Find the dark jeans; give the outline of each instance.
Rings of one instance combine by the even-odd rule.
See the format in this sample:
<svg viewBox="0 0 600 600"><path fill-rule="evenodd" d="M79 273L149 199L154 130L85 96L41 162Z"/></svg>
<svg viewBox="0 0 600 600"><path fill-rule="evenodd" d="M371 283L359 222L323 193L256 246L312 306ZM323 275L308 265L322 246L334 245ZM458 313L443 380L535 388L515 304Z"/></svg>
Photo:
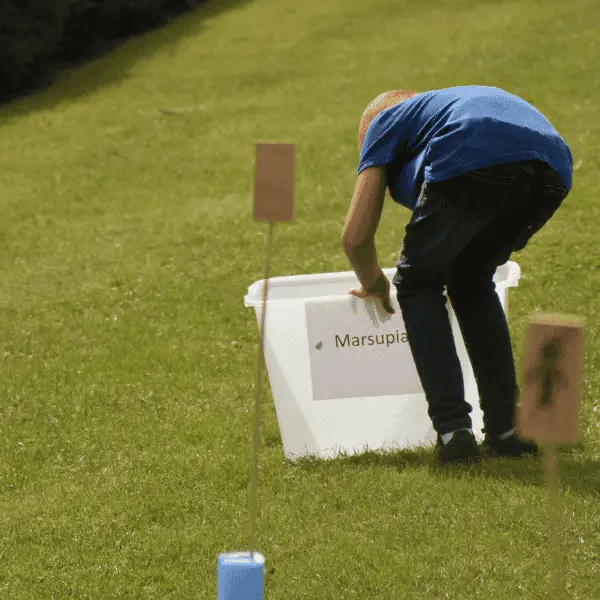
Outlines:
<svg viewBox="0 0 600 600"><path fill-rule="evenodd" d="M538 160L500 164L474 171L446 181L424 183L416 208L408 225L394 280L412 354L428 403L428 412L437 433L442 434L460 428L471 428L471 405L465 401L463 378L443 293L445 285L459 325L476 379L486 434L496 435L514 427L514 411L519 393L508 325L493 279L496 268L508 261L512 252L523 249L532 235L538 231L556 211L568 193L556 172L543 162Z"/></svg>

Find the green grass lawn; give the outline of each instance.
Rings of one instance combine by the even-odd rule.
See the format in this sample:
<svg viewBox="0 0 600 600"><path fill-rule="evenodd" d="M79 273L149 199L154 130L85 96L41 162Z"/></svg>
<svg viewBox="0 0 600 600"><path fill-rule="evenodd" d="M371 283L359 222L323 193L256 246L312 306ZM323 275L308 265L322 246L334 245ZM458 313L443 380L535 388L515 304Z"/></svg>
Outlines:
<svg viewBox="0 0 600 600"><path fill-rule="evenodd" d="M587 600L600 597L600 386L598 202L600 139L600 79L597 75L599 5L596 0L492 1L244 1L216 11L217 0L165 28L134 39L104 58L62 73L53 87L0 109L0 599L215 599L217 554L248 548L248 492L258 329L254 313L242 303L248 286L263 276L267 228L251 219L254 150L256 142L289 141L296 143L296 219L276 229L272 276L349 270L341 245L341 231L353 191L358 155L355 132L364 107L377 93L393 88L424 90L464 84L497 85L530 101L550 119L572 149L576 169L572 194L556 216L516 259L524 272L519 287L510 290L510 318L519 370L528 315L538 310L577 313L586 319L585 360L581 399L581 443L560 453L564 550L567 557L569 598ZM472 467L437 468L431 450L293 463L285 461L266 373L259 504L259 549L266 557L268 599L548 599L550 558L547 497L541 460L491 461ZM387 201L377 239L381 266L393 267L410 212Z"/></svg>

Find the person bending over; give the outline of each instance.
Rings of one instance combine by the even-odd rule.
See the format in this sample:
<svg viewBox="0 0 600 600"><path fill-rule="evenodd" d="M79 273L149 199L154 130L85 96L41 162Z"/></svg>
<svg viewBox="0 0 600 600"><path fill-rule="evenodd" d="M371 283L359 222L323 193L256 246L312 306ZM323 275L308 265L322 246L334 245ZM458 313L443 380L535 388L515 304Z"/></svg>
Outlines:
<svg viewBox="0 0 600 600"><path fill-rule="evenodd" d="M362 287L349 292L359 297L378 296L389 313L394 311L389 302L390 284L378 264L374 240L387 188L393 200L413 211L405 233L393 281L406 329L407 338L428 405L428 413L437 434L436 455L440 464L476 460L483 454L516 457L539 452L536 445L517 438L514 427L516 405L519 393L508 325L493 279L497 267L507 262L514 251L521 251L557 210L572 188L572 157L569 147L542 113L521 98L496 87L469 85L422 92L391 90L377 96L366 108L360 120L358 139L360 154L355 189L342 234L342 245ZM444 288L453 307L475 375L484 422L485 439L480 450L472 430L471 405L465 400L463 378L447 310Z"/></svg>

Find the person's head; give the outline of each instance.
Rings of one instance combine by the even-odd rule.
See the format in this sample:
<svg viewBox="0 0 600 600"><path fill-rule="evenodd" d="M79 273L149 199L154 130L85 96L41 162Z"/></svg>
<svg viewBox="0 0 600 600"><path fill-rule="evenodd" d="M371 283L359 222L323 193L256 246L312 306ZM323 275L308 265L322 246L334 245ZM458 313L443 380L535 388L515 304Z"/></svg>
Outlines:
<svg viewBox="0 0 600 600"><path fill-rule="evenodd" d="M379 95L368 104L362 115L359 126L358 137L358 144L360 149L369 126L373 119L382 111L400 103L418 94L419 92L404 90L389 90Z"/></svg>

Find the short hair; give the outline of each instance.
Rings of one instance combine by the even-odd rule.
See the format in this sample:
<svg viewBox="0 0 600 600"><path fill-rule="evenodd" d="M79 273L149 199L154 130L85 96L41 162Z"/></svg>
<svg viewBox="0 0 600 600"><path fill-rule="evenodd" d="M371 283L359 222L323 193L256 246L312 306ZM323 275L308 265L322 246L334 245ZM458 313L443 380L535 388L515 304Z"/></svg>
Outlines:
<svg viewBox="0 0 600 600"><path fill-rule="evenodd" d="M390 90L380 94L369 103L362 114L359 126L358 135L358 142L359 148L361 147L368 129L373 119L382 111L398 104L420 93L408 90Z"/></svg>

